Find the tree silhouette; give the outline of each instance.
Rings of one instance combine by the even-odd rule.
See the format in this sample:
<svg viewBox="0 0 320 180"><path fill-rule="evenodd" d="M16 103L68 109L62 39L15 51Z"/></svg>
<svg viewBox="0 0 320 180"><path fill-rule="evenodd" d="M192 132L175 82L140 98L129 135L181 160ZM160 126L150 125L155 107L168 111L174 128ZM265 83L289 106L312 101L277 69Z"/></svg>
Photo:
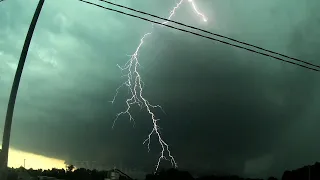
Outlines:
<svg viewBox="0 0 320 180"><path fill-rule="evenodd" d="M279 180L277 178L273 177L269 177L268 180Z"/></svg>
<svg viewBox="0 0 320 180"><path fill-rule="evenodd" d="M113 172L119 173L120 176L118 180L133 180L133 179L121 171L117 169L113 169L109 171L103 171L93 170L82 168L77 169L72 165L68 165L66 169L61 169L53 168L50 170L43 170L41 169L37 170L30 168L28 170L22 167L14 169L15 168L8 168L8 180L18 180L19 175L27 174L31 177L30 180L38 180L38 176L46 176L54 178L61 180L104 180L110 177L110 173ZM242 178L238 176L218 176L214 175L196 178L193 178L189 172L185 171L181 171L177 169L163 169L158 172L154 174L150 174L146 175L145 180L263 180L261 179L256 179ZM307 166L294 170L290 171L286 171L283 173L282 180L309 180L309 176L311 180L320 180L320 163L317 163L311 166ZM266 180L278 180L274 177L270 177Z"/></svg>
<svg viewBox="0 0 320 180"><path fill-rule="evenodd" d="M67 167L67 171L70 172L71 172L75 169L74 165L68 165Z"/></svg>

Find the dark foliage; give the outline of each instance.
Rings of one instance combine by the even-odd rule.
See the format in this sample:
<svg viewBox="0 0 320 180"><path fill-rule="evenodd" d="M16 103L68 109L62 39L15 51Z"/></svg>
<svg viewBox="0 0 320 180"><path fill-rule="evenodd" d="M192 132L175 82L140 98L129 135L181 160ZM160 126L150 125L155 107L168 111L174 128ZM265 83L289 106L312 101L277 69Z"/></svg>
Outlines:
<svg viewBox="0 0 320 180"><path fill-rule="evenodd" d="M37 177L42 176L55 177L53 178L64 180L104 180L111 177L113 172L119 173L119 180L133 180L133 179L121 171L116 169L108 171L103 171L91 170L82 168L76 169L73 165L69 165L66 169L58 169L44 170L40 169L38 170L28 169L28 170L21 167L16 169L9 169L8 180L18 180L21 174L26 174L31 177L32 180L37 180ZM211 176L201 177L196 179L192 177L190 173L186 171L180 171L176 169L171 169L167 170L162 170L155 174L147 174L145 180L262 180L260 179L247 179L236 176ZM320 163L316 163L311 166L307 166L291 171L286 171L283 173L282 180L320 180ZM266 180L279 180L274 177L270 177Z"/></svg>
<svg viewBox="0 0 320 180"><path fill-rule="evenodd" d="M285 171L282 177L282 180L319 180L320 178L320 163L315 163L314 165L310 166L305 166L296 170L290 171Z"/></svg>

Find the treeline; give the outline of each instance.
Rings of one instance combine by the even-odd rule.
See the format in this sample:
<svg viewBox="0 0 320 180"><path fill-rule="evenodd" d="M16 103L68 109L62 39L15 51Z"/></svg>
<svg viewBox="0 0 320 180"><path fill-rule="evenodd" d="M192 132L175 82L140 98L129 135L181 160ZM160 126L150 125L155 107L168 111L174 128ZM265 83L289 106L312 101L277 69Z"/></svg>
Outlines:
<svg viewBox="0 0 320 180"><path fill-rule="evenodd" d="M166 171L162 171L156 174L150 174L146 175L146 179L144 180L263 180L261 179L255 179L243 178L236 176L213 176L215 175L203 177L197 178L196 179L192 177L192 176L189 172L185 171L179 171L175 169L170 169Z"/></svg>
<svg viewBox="0 0 320 180"><path fill-rule="evenodd" d="M37 177L42 176L53 177L57 179L66 180L104 180L114 175L113 172L117 172L120 176L119 175L119 180L134 180L128 176L124 173L119 170L103 171L91 170L82 168L76 169L71 165L64 169L59 169L43 170L41 169L37 170L29 169L25 169L21 167L16 169L10 168L8 175L8 180L17 180L23 176L30 178L21 178L24 179L37 180ZM189 172L185 171L180 171L176 169L171 169L167 170L163 170L155 174L147 174L145 180L263 180L261 179L253 179L243 178L236 176L209 176L197 178L193 178ZM320 180L320 163L315 163L314 165L308 166L303 167L296 170L290 171L285 171L281 179L284 180ZM278 180L277 178L271 177L267 180Z"/></svg>
<svg viewBox="0 0 320 180"><path fill-rule="evenodd" d="M309 166L305 166L301 168L291 171L285 171L282 177L282 180L320 180L320 163L318 162L313 165Z"/></svg>
<svg viewBox="0 0 320 180"><path fill-rule="evenodd" d="M29 169L25 169L21 167L16 169L10 168L8 172L8 179L6 180L11 180L26 179L35 180L39 179L36 177L42 176L53 177L57 179L66 180L104 180L106 176L107 178L108 171L104 171L90 170L82 168L74 170L75 171L70 171L63 169L56 169L54 168L50 170L46 170L38 169L40 170Z"/></svg>

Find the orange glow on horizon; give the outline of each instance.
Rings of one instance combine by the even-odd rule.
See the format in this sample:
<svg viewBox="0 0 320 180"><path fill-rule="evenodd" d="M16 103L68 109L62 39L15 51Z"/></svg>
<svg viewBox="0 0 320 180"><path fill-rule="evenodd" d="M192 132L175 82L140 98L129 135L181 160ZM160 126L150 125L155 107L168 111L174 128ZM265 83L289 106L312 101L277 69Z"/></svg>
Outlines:
<svg viewBox="0 0 320 180"><path fill-rule="evenodd" d="M26 160L25 164L25 168L28 169L32 168L33 169L49 169L56 168L61 169L66 167L65 161L63 160L52 158L47 157L31 153L18 150L11 148L10 148L9 152L8 163L8 167L18 168L22 166L23 168L24 164L24 159Z"/></svg>

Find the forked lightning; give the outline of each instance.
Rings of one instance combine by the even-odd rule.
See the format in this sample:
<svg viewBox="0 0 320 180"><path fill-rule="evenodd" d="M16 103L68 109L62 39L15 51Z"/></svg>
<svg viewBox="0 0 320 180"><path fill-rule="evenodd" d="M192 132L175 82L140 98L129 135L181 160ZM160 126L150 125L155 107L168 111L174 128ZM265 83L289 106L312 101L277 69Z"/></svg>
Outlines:
<svg viewBox="0 0 320 180"><path fill-rule="evenodd" d="M140 42L130 59L126 62L124 66L117 65L122 72L126 72L125 78L126 76L127 80L116 89L116 93L111 102L114 103L118 94L120 89L124 87L128 88L130 93L130 97L126 101L126 109L123 111L117 114L112 127L113 128L119 116L124 115L128 115L130 120L135 123L133 118L130 112L132 105L138 105L141 109L145 107L149 114L153 123L153 127L151 131L148 136L143 143L143 144L147 143L148 151L150 151L151 136L155 134L157 138L162 149L155 168L156 172L158 170L161 160L167 160L171 162L172 166L177 167L177 164L173 156L170 151L169 146L163 139L160 133L158 123L159 119L157 119L154 112L154 108L160 108L162 111L162 107L159 105L152 105L143 95L143 82L140 74L138 69L139 65L138 55L140 49L144 43L145 39L152 34L152 30L151 32L144 34L140 41ZM195 0L187 0L190 4L196 15L201 17L202 20L206 22L207 18L198 10L194 1ZM172 18L185 0L180 0L170 12L168 19ZM161 24L167 24L168 22L167 20Z"/></svg>

